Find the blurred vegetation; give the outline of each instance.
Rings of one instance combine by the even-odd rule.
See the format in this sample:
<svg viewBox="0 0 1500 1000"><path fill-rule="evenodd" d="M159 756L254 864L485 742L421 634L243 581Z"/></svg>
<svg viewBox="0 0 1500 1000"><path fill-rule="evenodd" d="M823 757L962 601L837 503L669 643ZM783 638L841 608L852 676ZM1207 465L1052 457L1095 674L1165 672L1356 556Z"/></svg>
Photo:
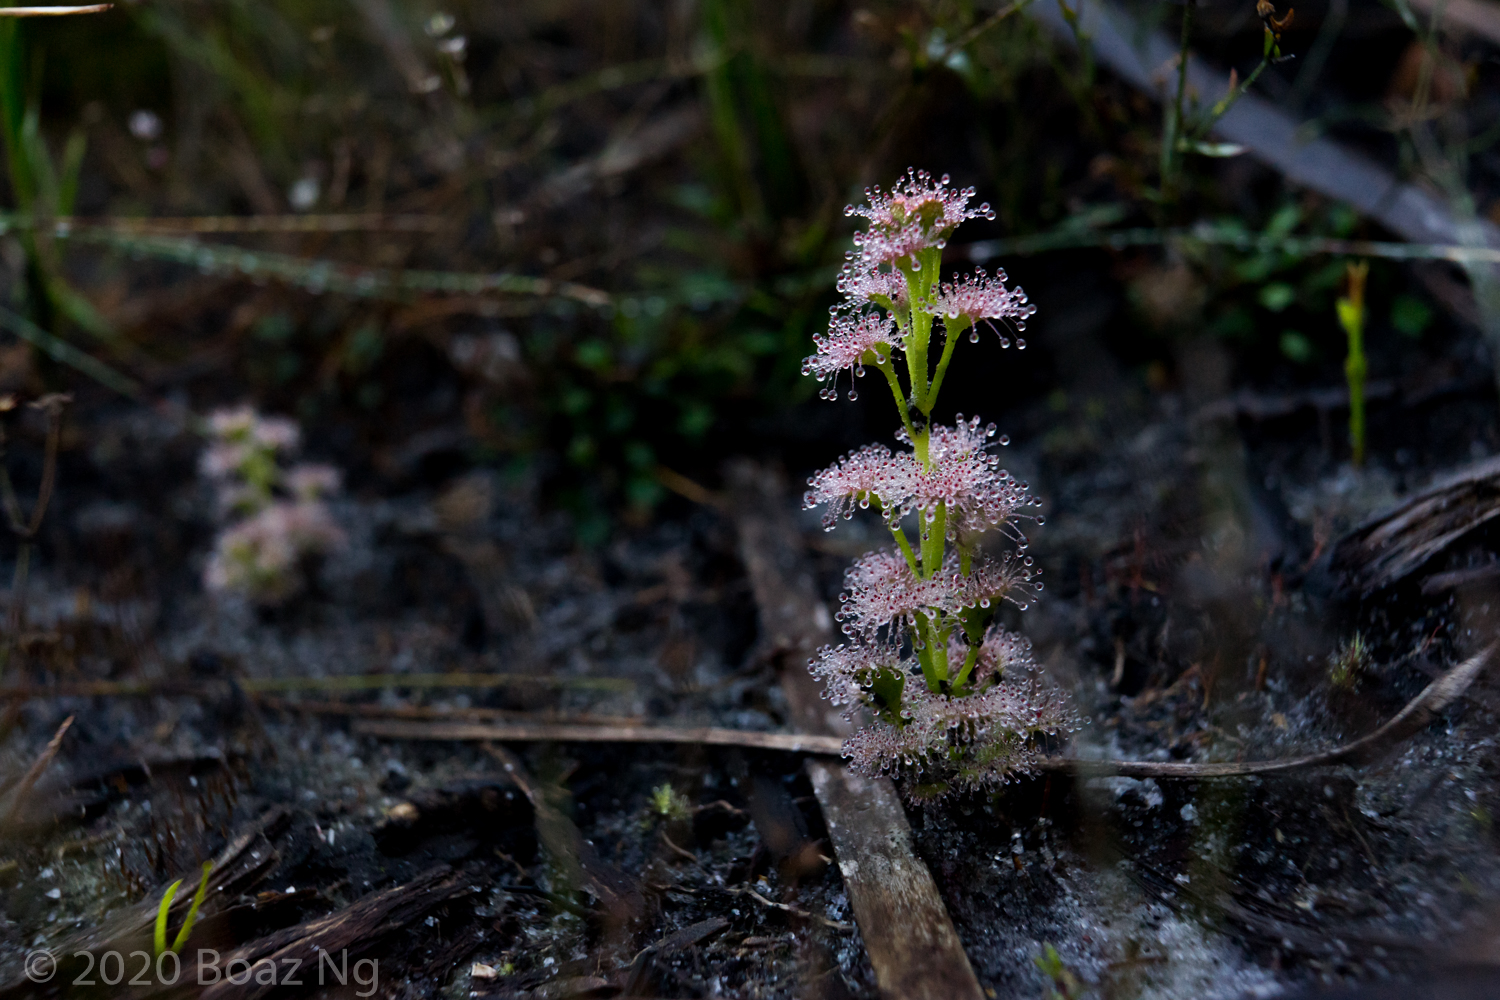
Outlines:
<svg viewBox="0 0 1500 1000"><path fill-rule="evenodd" d="M419 0L208 0L176 5L140 0L95 17L0 22L8 206L37 223L4 236L12 308L47 357L6 360L0 389L41 389L93 360L140 381L148 397L175 393L202 407L250 396L265 410L291 412L374 475L401 476L474 461L537 469L553 499L575 512L581 540L599 541L615 515L642 520L666 497L661 467L710 481L727 453L783 446L825 452L842 444L808 405L814 387L797 372L828 307L850 229L842 207L912 163L976 185L1000 218L969 238L1161 223L1168 180L1172 220L1267 234L1369 235L1349 210L1290 192L1249 162L1173 154L1163 177L1162 112L1008 7L942 0L916 4L725 0L492 4ZM1257 87L1305 102L1319 124L1461 189L1476 212L1493 198L1493 139L1478 123L1494 71L1398 11L1359 7L1363 64L1314 11L1283 32L1281 49L1322 54L1310 80L1300 64L1270 65L1253 4L1205 7L1194 28L1193 47L1258 74ZM1240 351L1249 374L1292 382L1338 378L1343 349L1331 317L1343 260L1208 247L1119 254L1077 250L1012 272L1060 285L1071 267L1100 269L1127 289L1121 355L1142 372L1169 367L1181 339L1211 334ZM1371 283L1370 351L1377 356L1390 331L1416 341L1437 311L1396 265L1376 264ZM76 229L65 242L41 222L70 216L199 220L145 232ZM262 232L202 231L206 219L302 216L305 224ZM1408 86L1401 37L1430 57ZM426 276L403 285L378 276L413 270ZM1176 7L1154 16L1175 28Z"/></svg>

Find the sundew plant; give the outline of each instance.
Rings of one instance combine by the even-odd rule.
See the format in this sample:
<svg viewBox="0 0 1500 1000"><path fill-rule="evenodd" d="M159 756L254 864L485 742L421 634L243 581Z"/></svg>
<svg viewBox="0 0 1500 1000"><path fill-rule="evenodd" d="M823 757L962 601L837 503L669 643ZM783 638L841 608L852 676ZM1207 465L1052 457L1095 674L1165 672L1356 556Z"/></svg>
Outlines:
<svg viewBox="0 0 1500 1000"><path fill-rule="evenodd" d="M234 592L266 607L284 602L304 588L306 561L343 546L345 538L323 498L339 490L341 477L338 470L326 465L302 464L283 469L279 458L297 449L301 431L290 419L262 416L247 406L216 411L206 421L213 442L200 459L200 471L215 485L221 519L227 522L216 538L214 550L205 568L205 583L212 592Z"/></svg>
<svg viewBox="0 0 1500 1000"><path fill-rule="evenodd" d="M868 204L845 210L868 219L868 229L856 235L837 287L844 296L802 370L825 384L819 395L835 401L843 373L849 374L848 398L857 398L857 381L873 367L890 387L901 422L898 450L867 444L810 478L805 507L825 506L824 529L873 506L893 536L894 548L866 553L847 570L838 618L849 643L821 648L810 667L826 686L825 696L852 720L868 709L869 721L845 743L844 753L863 774L897 776L910 799L931 799L956 789L992 789L1035 761L1037 737L1071 730L1075 720L1060 694L1040 679L1027 640L1003 628L996 617L1004 600L1024 611L1043 589L1020 524L1042 524L1038 500L1000 465L992 446L1009 444L994 424L959 415L953 427L933 423L931 417L958 342L979 340L979 323L992 327L1003 346L1026 347L1019 335L1035 310L1020 287L1006 288L1006 274L978 272L945 282L941 276L941 252L956 227L968 219L995 217L987 203L969 208L974 189L953 189L948 178L911 170L891 191L868 190ZM996 532L1011 544L997 556L982 546L986 532Z"/></svg>

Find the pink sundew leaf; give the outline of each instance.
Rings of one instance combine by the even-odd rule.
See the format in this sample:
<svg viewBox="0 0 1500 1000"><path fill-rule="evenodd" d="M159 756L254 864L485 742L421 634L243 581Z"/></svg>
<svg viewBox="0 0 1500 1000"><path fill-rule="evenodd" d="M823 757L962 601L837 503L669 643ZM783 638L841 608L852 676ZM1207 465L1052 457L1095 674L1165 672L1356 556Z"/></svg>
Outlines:
<svg viewBox="0 0 1500 1000"><path fill-rule="evenodd" d="M947 174L935 181L928 172L909 169L906 176L888 192L876 187L867 190L868 205L846 206L845 215L865 217L871 223L867 231L855 234L854 241L863 260L871 265L913 258L923 250L944 245L948 237L960 223L975 218L994 219L994 212L987 203L971 209L967 204L975 193L973 188L952 189Z"/></svg>
<svg viewBox="0 0 1500 1000"><path fill-rule="evenodd" d="M1037 311L1021 287L1009 288L1005 286L1006 276L1003 270L990 277L981 269L972 275L964 275L953 281L941 283L927 304L933 313L952 320L964 315L971 322L987 319L1009 320L1022 324Z"/></svg>
<svg viewBox="0 0 1500 1000"><path fill-rule="evenodd" d="M804 360L802 370L803 375L812 374L822 381L844 370L862 373L862 365L869 359L888 358L892 352L892 343L896 340L894 323L878 313L834 316L827 334L813 337L818 352Z"/></svg>
<svg viewBox="0 0 1500 1000"><path fill-rule="evenodd" d="M904 302L907 295L906 279L899 271L884 269L873 266L860 255L852 254L842 269L836 286L838 291L846 297L851 305L860 307L877 300L877 296L893 304Z"/></svg>
<svg viewBox="0 0 1500 1000"><path fill-rule="evenodd" d="M887 646L856 645L823 646L809 664L810 672L825 684L824 696L832 705L845 707L844 717L852 719L861 706L866 695L863 685L870 674L883 668L904 669L897 655Z"/></svg>
<svg viewBox="0 0 1500 1000"><path fill-rule="evenodd" d="M885 774L972 789L993 788L1030 769L1039 753L1034 737L1074 731L1079 724L1062 693L1041 681L1026 639L996 628L986 638L984 647L997 666L1003 661L1004 671L996 684L979 693L956 698L932 692L914 678L902 695L902 726L878 719L849 737L843 752L858 772L873 776ZM835 655L821 660L825 677L848 669L847 665L879 662L882 647L855 646L839 647ZM847 672L839 681L847 691L863 693L856 675ZM913 670L913 664L903 662L901 669Z"/></svg>
<svg viewBox="0 0 1500 1000"><path fill-rule="evenodd" d="M929 440L930 467L925 468L912 452L894 453L880 445L867 445L811 477L804 498L804 508L828 505L822 520L825 530L833 530L839 519L851 517L855 508L878 503L892 524L915 509L934 515L939 504L947 505L949 530L988 530L1031 515L1026 512L1039 505L1024 485L999 468L999 459L985 451L991 429L980 430L978 417L951 427L933 426ZM897 440L910 444L903 430Z"/></svg>
<svg viewBox="0 0 1500 1000"><path fill-rule="evenodd" d="M937 574L927 580L915 576L903 556L895 550L870 552L856 561L845 574L842 606L838 615L845 634L870 640L881 628L913 623L915 615L925 608L952 614L980 605L987 607L1006 598L1019 605L1035 599L1034 570L1011 552L998 559L980 559L965 577L957 554L951 554Z"/></svg>

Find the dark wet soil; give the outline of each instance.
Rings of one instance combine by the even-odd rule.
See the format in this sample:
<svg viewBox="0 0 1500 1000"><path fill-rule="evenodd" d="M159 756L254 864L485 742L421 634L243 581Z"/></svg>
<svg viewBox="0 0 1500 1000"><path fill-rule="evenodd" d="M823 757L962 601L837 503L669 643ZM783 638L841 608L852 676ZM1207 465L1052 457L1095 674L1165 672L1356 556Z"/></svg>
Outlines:
<svg viewBox="0 0 1500 1000"><path fill-rule="evenodd" d="M0 976L8 996L52 995L19 977L28 950L62 943L193 871L275 805L291 810L270 862L240 893L259 907L212 941L229 949L450 866L464 889L410 922L368 936L386 995L872 997L875 985L798 756L695 747L514 745L541 809L494 754L468 743L381 740L352 734L359 717L417 709L464 718L622 718L767 731L785 725L785 705L759 637L734 525L718 508L680 503L600 550L584 550L527 479L462 464L429 481L368 476L333 506L351 544L324 560L304 597L276 610L205 596L198 576L214 527L195 463L201 444L177 409L126 410L83 401L71 414L57 492L25 595L25 626L7 668L9 685L136 683L140 690L9 699L0 719L0 795L11 795L65 717L74 720L57 756L9 817L0 854ZM1268 420L1204 415L1187 359L1176 384L1153 392L1127 374L1061 390L1011 416L1009 465L1050 502L1033 550L1049 581L1046 599L1016 622L1089 723L1069 748L1080 755L1151 760L1267 759L1329 746L1367 732L1493 633L1494 581L1424 596L1416 580L1358 602L1326 565L1330 545L1358 521L1496 445L1494 393L1487 380L1455 383L1443 395L1374 412L1370 464L1352 470L1312 409ZM934 873L981 983L999 996L1041 996L1046 984L1034 960L1051 944L1083 987L1109 997L1271 996L1290 986L1417 976L1487 927L1500 876L1493 818L1500 806L1496 681L1485 677L1461 702L1392 753L1363 767L1212 781L1029 777L990 799L954 798L911 812L918 850ZM877 540L868 525L824 536L813 517L802 522L830 600L849 556ZM488 685L341 691L336 678L365 674L504 674ZM40 427L17 417L8 460L23 491L39 476ZM1432 570L1486 562L1494 541L1481 531L1462 538ZM1330 660L1359 633L1369 653L1340 685L1331 680ZM319 689L268 694L253 681L318 678Z"/></svg>

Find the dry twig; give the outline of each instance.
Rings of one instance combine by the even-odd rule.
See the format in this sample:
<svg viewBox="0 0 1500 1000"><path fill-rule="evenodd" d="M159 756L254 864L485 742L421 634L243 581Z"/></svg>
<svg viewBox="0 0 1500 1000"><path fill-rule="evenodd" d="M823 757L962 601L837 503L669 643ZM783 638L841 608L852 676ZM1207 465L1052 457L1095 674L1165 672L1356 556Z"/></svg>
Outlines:
<svg viewBox="0 0 1500 1000"><path fill-rule="evenodd" d="M503 723L499 724L426 722L398 720L359 720L352 725L355 734L396 739L509 742L575 742L674 743L727 746L836 756L841 752L842 741L839 737L743 731L711 727L683 728L656 726L578 724L574 723Z"/></svg>
<svg viewBox="0 0 1500 1000"><path fill-rule="evenodd" d="M826 822L852 909L883 997L940 1000L980 1000L983 994L929 870L914 850L909 824L892 781L866 779L830 762L815 760L806 765ZM760 613L763 652L782 663L781 684L796 724L833 742L837 715L823 698L805 663L817 646L834 640L833 620L816 593L799 534L791 518L787 493L779 477L746 462L730 469L731 495L735 498L740 545Z"/></svg>
<svg viewBox="0 0 1500 1000"><path fill-rule="evenodd" d="M64 737L74 721L74 716L70 715L63 721L38 758L29 769L18 784L13 794L13 799L0 828L9 828L18 815L32 789L58 753Z"/></svg>
<svg viewBox="0 0 1500 1000"><path fill-rule="evenodd" d="M1341 574L1349 589L1365 597L1405 579L1421 569L1469 533L1500 516L1500 459L1490 458L1462 469L1361 525L1335 543L1331 557L1332 567Z"/></svg>
<svg viewBox="0 0 1500 1000"><path fill-rule="evenodd" d="M99 13L110 10L114 5L110 3L76 6L52 6L14 7L0 8L0 16L11 17L36 17Z"/></svg>
<svg viewBox="0 0 1500 1000"><path fill-rule="evenodd" d="M1500 649L1498 641L1452 668L1430 684L1395 716L1371 733L1343 746L1299 757L1267 761L1191 763L1173 762L1087 760L1064 758L1047 758L1037 764L1040 771L1071 772L1084 776L1107 775L1140 778L1184 778L1189 779L1237 777L1364 761L1369 759L1427 725L1435 715L1464 694L1481 672L1492 663Z"/></svg>
<svg viewBox="0 0 1500 1000"><path fill-rule="evenodd" d="M240 678L232 682L252 698L265 694L310 691L336 693L356 693L398 688L416 690L459 688L481 690L501 687L530 685L628 693L635 688L632 681L614 678L561 677L545 675L460 673L420 674L375 673L321 677ZM53 685L19 685L0 687L0 701L15 701L67 697L153 696L179 694L203 697L212 694L216 685L142 681L98 681ZM333 710L329 705L282 703L278 706L308 711Z"/></svg>

